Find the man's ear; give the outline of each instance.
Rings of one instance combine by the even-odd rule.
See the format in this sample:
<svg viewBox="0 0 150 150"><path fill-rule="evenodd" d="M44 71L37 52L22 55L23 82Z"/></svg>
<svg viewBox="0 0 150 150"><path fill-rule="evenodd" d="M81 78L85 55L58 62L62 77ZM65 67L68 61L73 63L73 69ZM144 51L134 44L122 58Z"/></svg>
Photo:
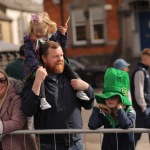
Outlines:
<svg viewBox="0 0 150 150"><path fill-rule="evenodd" d="M43 62L45 63L46 59L46 56L44 55L41 56Z"/></svg>

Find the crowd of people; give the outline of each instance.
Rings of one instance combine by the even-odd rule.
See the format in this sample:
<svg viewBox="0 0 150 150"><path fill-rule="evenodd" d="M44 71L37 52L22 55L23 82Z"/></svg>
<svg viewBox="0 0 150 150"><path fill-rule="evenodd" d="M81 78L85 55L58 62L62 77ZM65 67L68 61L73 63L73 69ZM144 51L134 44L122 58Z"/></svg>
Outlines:
<svg viewBox="0 0 150 150"><path fill-rule="evenodd" d="M64 50L67 46L67 36L68 21L62 26L57 27L56 23L50 19L49 15L45 12L42 13L32 14L29 26L29 31L24 37L24 42L19 51L20 57L6 67L6 71L0 70L0 150L8 150L12 149L19 150L38 150L84 150L83 142L81 133L69 134L56 134L55 136L51 134L29 135L16 135L14 136L8 133L16 130L41 129L83 129L82 115L81 112L83 108L87 110L92 109L92 113L89 119L88 127L93 130L104 126L104 128L119 128L123 129L134 128L150 128L150 75L148 70L150 66L150 48L145 48L141 54L141 62L138 62L130 78L128 73L130 64L120 57L114 62L113 66L108 68L104 77L104 84L101 94L96 94L90 84L81 79L72 69L69 64L68 60L64 55ZM125 133L117 134L118 140L116 138L116 133L106 133L104 135L101 150L134 150L137 143L141 136L141 133Z"/></svg>

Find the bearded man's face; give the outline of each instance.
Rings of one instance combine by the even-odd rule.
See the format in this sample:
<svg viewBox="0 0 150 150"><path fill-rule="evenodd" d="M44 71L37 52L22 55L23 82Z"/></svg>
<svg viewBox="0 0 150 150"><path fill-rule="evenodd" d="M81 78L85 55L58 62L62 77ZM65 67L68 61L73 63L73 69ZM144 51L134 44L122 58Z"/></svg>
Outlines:
<svg viewBox="0 0 150 150"><path fill-rule="evenodd" d="M56 74L54 73L61 74L63 72L64 68L64 61L63 52L61 47L59 47L56 49L49 48L48 50L48 54L49 55L45 56L42 57L45 67L49 73Z"/></svg>
<svg viewBox="0 0 150 150"><path fill-rule="evenodd" d="M49 72L51 69L51 72L55 73L60 74L63 72L64 68L64 61L60 61L56 62L53 66L50 67L52 68L49 68Z"/></svg>

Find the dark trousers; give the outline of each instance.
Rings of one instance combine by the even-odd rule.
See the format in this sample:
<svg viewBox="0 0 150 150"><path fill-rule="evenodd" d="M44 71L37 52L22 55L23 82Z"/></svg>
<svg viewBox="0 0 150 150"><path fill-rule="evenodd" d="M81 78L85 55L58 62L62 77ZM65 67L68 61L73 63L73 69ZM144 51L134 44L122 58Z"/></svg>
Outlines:
<svg viewBox="0 0 150 150"><path fill-rule="evenodd" d="M142 109L137 109L136 112L136 128L143 128L143 126L144 120L146 116L141 110ZM134 133L135 145L136 147L137 142L140 140L142 133ZM149 142L150 140L150 133L149 135Z"/></svg>
<svg viewBox="0 0 150 150"><path fill-rule="evenodd" d="M3 150L2 147L1 141L0 143L0 150Z"/></svg>
<svg viewBox="0 0 150 150"><path fill-rule="evenodd" d="M40 146L40 150L84 150L82 142L82 140L79 140L79 141L67 143L63 143L51 144L42 144L41 142Z"/></svg>

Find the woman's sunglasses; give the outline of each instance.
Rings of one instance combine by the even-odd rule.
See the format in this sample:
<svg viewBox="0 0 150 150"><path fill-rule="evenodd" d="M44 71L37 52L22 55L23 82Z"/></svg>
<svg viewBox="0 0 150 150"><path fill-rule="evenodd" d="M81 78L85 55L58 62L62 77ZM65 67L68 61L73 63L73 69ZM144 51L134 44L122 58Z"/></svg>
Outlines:
<svg viewBox="0 0 150 150"><path fill-rule="evenodd" d="M1 78L0 79L0 84L5 84L6 83L6 79L7 78L3 77Z"/></svg>

